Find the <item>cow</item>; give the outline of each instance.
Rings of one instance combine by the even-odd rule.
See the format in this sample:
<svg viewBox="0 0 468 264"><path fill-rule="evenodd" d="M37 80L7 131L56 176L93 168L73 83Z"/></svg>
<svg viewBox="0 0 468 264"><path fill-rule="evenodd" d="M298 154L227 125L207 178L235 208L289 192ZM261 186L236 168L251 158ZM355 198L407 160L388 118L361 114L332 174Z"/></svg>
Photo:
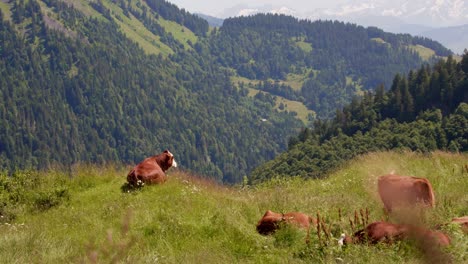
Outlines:
<svg viewBox="0 0 468 264"><path fill-rule="evenodd" d="M268 235L273 234L276 230L280 228L282 224L286 224L301 228L307 230L307 234L306 241L309 242L309 233L310 225L317 226L317 221L316 219L305 214L300 212L278 213L267 210L263 217L259 221L256 226L257 232L263 235Z"/></svg>
<svg viewBox="0 0 468 264"><path fill-rule="evenodd" d="M413 206L418 204L433 208L435 204L435 199L431 183L427 179L423 178L404 176L390 174L388 175L380 176L378 179L378 192L387 212L391 213L394 208L400 206Z"/></svg>
<svg viewBox="0 0 468 264"><path fill-rule="evenodd" d="M381 222L374 222L368 225L363 229L359 230L354 233L353 237L346 237L344 240L344 244L355 243L353 244L366 243L375 244L381 242L387 243L391 243L394 241L401 240L407 236L409 232L408 226L389 223L379 221Z"/></svg>
<svg viewBox="0 0 468 264"><path fill-rule="evenodd" d="M451 223L460 226L462 231L467 234L468 234L468 216L465 216L461 217L454 218L449 222L448 222L436 225L435 228L440 230L441 229Z"/></svg>
<svg viewBox="0 0 468 264"><path fill-rule="evenodd" d="M396 241L400 241L406 239L413 239L419 241L425 249L432 245L442 246L448 246L451 242L449 237L445 234L439 231L435 231L413 225L403 224L397 224L381 221L375 222L368 225L364 228L354 233L353 237L345 236L343 240L344 244L360 244L365 243L372 244L376 244L381 242L390 244Z"/></svg>
<svg viewBox="0 0 468 264"><path fill-rule="evenodd" d="M147 158L142 161L137 165L128 173L127 177L127 181L130 185L135 186L146 184L160 184L165 182L167 178L165 171L172 167L177 167L177 164L172 153L165 149L162 153Z"/></svg>
<svg viewBox="0 0 468 264"><path fill-rule="evenodd" d="M453 218L451 222L460 225L463 232L468 234L468 216L462 216L464 217Z"/></svg>

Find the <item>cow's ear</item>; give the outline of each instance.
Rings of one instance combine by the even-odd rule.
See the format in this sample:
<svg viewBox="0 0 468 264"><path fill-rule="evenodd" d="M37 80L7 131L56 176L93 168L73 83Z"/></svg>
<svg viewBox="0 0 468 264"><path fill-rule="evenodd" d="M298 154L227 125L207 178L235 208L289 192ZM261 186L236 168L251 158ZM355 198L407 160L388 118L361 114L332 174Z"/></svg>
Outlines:
<svg viewBox="0 0 468 264"><path fill-rule="evenodd" d="M163 154L164 153L169 153L168 149L164 150Z"/></svg>

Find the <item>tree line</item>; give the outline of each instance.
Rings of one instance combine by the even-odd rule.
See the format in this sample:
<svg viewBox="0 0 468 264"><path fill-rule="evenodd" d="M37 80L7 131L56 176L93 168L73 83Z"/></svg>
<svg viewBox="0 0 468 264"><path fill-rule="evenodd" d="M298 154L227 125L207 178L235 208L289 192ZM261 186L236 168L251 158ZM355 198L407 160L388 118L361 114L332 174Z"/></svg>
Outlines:
<svg viewBox="0 0 468 264"><path fill-rule="evenodd" d="M256 183L270 178L294 176L320 178L349 160L359 155L374 151L397 150L408 150L428 153L435 150L440 150L456 152L468 152L468 52L464 53L462 61L458 63L450 56L431 67L425 65L416 71L410 71L407 76L395 75L390 90L386 92L383 85L378 86L375 92L368 92L361 98L355 97L352 102L336 112L335 118L330 120L317 120L312 129L307 128L303 130L296 136L290 138L288 151L254 170L251 175L251 182Z"/></svg>
<svg viewBox="0 0 468 264"><path fill-rule="evenodd" d="M172 56L148 55L135 43L123 34L114 20L87 16L61 1L44 1L50 10L48 18L63 26L53 29L47 26L38 1L15 1L11 6L12 21L0 14L0 99L0 169L11 171L28 168L47 168L59 165L66 167L79 162L101 163L112 162L136 163L146 157L168 148L174 153L182 168L227 183L237 183L255 167L286 149L288 138L301 123L290 115L274 112L272 102L246 97L231 84L228 71L211 64L211 60L196 52L182 49Z"/></svg>
<svg viewBox="0 0 468 264"><path fill-rule="evenodd" d="M309 109L313 110L322 118L332 118L336 108L342 108L357 92L373 90L379 84L390 86L394 73L406 74L424 63L420 55L409 47L413 45L423 45L434 50L436 56L428 62L435 63L437 56L447 56L452 53L440 44L427 38L413 37L407 34L392 34L373 27L367 28L353 24L336 21L316 21L302 20L283 15L259 14L254 16L225 19L222 27L210 34L210 49L221 65L235 69L238 75L251 79L264 80L270 79L285 80L290 73L303 75L314 70L308 75L298 94L300 99ZM310 50L302 48L300 44L309 46Z"/></svg>
<svg viewBox="0 0 468 264"><path fill-rule="evenodd" d="M354 74L356 83L367 78L359 77L359 55L352 60L348 51L335 55L325 47L336 45L335 50L343 48L346 41L336 39L348 30L365 35L367 39L358 41L368 43L368 33L364 28L342 23L327 21L299 21L291 17L270 15L230 19L219 29L213 30L208 36L204 22L165 1L120 0L116 1L92 1L88 7L101 15L89 16L67 2L46 0L15 0L8 3L10 16L0 13L0 169L10 171L28 168L43 169L59 165L66 167L76 163L99 163L114 162L135 163L166 148L173 152L182 168L227 183L238 183L255 168L288 149L288 139L304 126L292 113L275 111L275 95L305 102L311 108L321 109L321 118L331 116L336 106L345 105L357 93L357 86L347 82L348 74ZM147 55L139 45L124 34L117 20L125 21L121 15L136 18L175 53L168 55ZM389 96L384 100L398 102L401 107L393 109L389 102L385 111L403 119L410 113L418 117L422 97L418 96L419 88L408 82L408 93L400 76L393 93L401 95ZM460 98L457 81L443 82L455 72L447 69L447 73L440 72L437 78L442 94L433 93L435 107L439 108L444 116L458 107L456 100ZM394 57L377 57L372 63L390 65L381 67L381 71L405 72L407 64L412 65L420 62L403 47L386 52ZM188 43L193 48L186 48L158 23L158 16L183 24L198 35L197 43ZM231 80L233 69L240 73L243 69L253 77L262 79L257 88L271 93L249 98L245 89L234 87ZM300 92L271 79L284 78L288 73L304 74L311 73ZM360 122L346 116L341 134L361 128L379 119ZM326 135L336 134L328 122L319 120L314 124ZM453 141L450 137L461 132L453 125L447 141L448 146ZM311 45L312 53L297 43ZM296 145L293 139L289 143L290 148ZM453 148L463 149L453 142ZM333 36L322 36L326 31ZM379 67L366 65L367 69ZM432 71L427 73L432 81ZM379 45L371 41L367 45ZM350 37L352 43L358 40Z"/></svg>

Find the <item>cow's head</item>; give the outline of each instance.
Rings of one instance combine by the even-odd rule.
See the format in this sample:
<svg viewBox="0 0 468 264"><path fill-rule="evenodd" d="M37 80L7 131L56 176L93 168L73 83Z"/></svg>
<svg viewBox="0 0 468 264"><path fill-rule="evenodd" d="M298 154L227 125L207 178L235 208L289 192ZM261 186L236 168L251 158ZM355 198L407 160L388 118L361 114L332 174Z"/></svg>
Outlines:
<svg viewBox="0 0 468 264"><path fill-rule="evenodd" d="M177 167L177 163L174 158L174 156L170 151L166 149L163 153L164 157L165 164L168 170L171 167Z"/></svg>

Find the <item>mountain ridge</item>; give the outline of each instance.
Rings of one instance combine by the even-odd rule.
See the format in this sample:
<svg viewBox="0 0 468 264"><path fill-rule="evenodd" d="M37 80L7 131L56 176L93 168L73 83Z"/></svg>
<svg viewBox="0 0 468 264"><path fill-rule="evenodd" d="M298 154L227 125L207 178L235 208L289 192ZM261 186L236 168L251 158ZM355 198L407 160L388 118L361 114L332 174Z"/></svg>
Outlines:
<svg viewBox="0 0 468 264"><path fill-rule="evenodd" d="M13 170L20 168L46 168L61 164L68 166L81 162L102 163L116 161L135 163L168 147L177 156L182 167L229 184L239 182L262 162L273 158L287 148L288 138L307 124L297 119L297 113L278 102L283 98L306 104L320 116L331 116L335 108L334 102L343 105L354 96L374 86L365 83L379 74L363 75L364 69L350 65L360 65L352 55L361 41L373 49L386 51L386 57L376 57L369 53L362 53L362 57L376 60L372 67L389 76L388 72L409 70L408 65L418 65L423 61L417 53L397 44L399 40L432 46L440 56L448 51L434 42L403 36L397 36L373 29L369 31L343 23L323 22L314 27L290 17L275 15L230 20L227 26L210 30L206 21L163 1L112 1L106 0L73 2L69 1L31 0L26 2L18 0L2 5L1 25L3 46L0 52L0 71L6 73L0 77L1 99L10 104L0 106L0 165L2 169ZM233 83L233 78L237 73L250 74L262 82L258 87L249 87L248 83L238 85ZM339 35L335 29L358 31L364 38L334 40ZM299 35L288 35L281 31L265 30L285 21ZM249 19L263 23L264 29L252 25L243 29L237 24L250 23ZM327 49L328 43L337 43L347 48L335 47L336 53ZM261 88L265 91L249 97L249 88ZM318 34L326 29L336 34L324 37ZM369 38L368 34L383 39L386 43L377 42ZM237 36L233 32L248 30ZM305 115L311 123L315 117ZM244 38L252 33L256 38ZM337 72L341 72L340 79L335 78ZM300 94L302 87L309 92ZM2 15L6 6L8 13ZM284 55L283 50L292 52Z"/></svg>

